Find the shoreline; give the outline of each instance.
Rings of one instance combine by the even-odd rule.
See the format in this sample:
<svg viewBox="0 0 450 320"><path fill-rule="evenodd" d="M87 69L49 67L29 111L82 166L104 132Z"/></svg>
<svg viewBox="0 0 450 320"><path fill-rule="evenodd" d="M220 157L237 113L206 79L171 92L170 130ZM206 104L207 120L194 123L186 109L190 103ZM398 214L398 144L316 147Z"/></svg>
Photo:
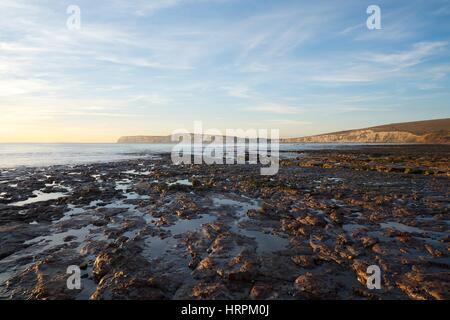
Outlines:
<svg viewBox="0 0 450 320"><path fill-rule="evenodd" d="M368 148L381 148L385 147L394 148L411 147L415 146L419 148L433 149L434 150L442 148L450 150L450 145L446 144L399 144L395 143L391 144L387 143L373 143L371 144L361 143L287 143L282 145L287 146L289 145L293 147L292 149L288 148L283 148L279 150L280 155L282 156L289 153L307 152L317 150L328 150L326 149L339 150L357 149ZM135 157L125 158L106 159L88 160L77 162L56 163L42 164L28 164L5 166L0 165L0 171L18 169L23 168L27 169L66 166L73 166L105 163L112 162L118 162L132 160L147 159L151 157L157 157L161 155L171 154L169 150L134 151L129 150L123 153ZM142 144L138 143L134 144L123 144L111 143L107 144L103 143L90 143L86 145L131 146L133 145L142 147L146 145L151 146L163 146L168 144ZM58 144L47 144L50 145L81 145L78 143L68 143ZM309 148L295 150L296 147L303 146L301 145L309 146ZM26 143L23 145L44 145L39 143L33 144ZM31 157L32 155L24 153L22 157ZM119 154L111 153L111 157L115 157Z"/></svg>
<svg viewBox="0 0 450 320"><path fill-rule="evenodd" d="M420 147L388 146L366 148L286 151L299 155L280 160L280 173L272 177L259 176L259 165L172 165L168 154L162 154L159 159L137 159L100 163L20 169L3 174L0 183L0 239L3 245L0 249L0 299L318 299L449 299L449 282L444 276L450 268L448 202L449 179L448 164L449 148L425 146ZM378 264L383 272L383 290L369 290L365 285L367 265ZM66 286L66 270L69 265L78 265L82 271L82 290L68 290Z"/></svg>

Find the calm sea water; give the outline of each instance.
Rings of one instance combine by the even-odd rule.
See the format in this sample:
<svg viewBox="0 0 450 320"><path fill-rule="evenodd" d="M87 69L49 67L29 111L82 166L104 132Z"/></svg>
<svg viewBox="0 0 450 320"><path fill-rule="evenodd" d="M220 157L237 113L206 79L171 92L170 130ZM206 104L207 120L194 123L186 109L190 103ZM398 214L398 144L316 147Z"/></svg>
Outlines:
<svg viewBox="0 0 450 320"><path fill-rule="evenodd" d="M0 168L8 168L22 166L36 167L54 165L66 165L88 163L113 161L149 157L171 151L174 145L172 144L0 144ZM280 150L299 150L333 148L337 148L344 147L344 145L328 144L280 144Z"/></svg>

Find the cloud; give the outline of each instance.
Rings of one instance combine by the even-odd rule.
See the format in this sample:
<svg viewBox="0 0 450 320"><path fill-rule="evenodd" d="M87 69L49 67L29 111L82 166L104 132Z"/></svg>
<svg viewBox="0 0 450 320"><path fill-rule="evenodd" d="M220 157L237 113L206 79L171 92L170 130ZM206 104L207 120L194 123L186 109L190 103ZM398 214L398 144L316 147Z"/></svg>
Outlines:
<svg viewBox="0 0 450 320"><path fill-rule="evenodd" d="M52 5L44 1L0 0L2 16L0 20L0 110L8 119L34 117L38 126L42 123L70 121L78 117L105 117L105 123L130 116L134 118L127 123L131 127L145 115L158 120L160 127L177 119L186 121L198 113L206 119L221 116L224 125L233 124L236 118L225 116L232 100L236 109L248 111L246 115L261 123L294 126L307 125L298 115L306 116L319 126L322 114L382 111L375 106L377 102L388 108L400 103L400 97L413 96L417 88L427 89L434 98L448 89L448 55L448 37L440 26L442 17L432 15L439 5L421 4L431 15L423 15L423 24L407 5L393 3L392 10L382 10L382 30L368 31L365 25L365 8L348 1L338 10L327 2L312 3L293 1L281 4L254 0L244 3L233 0L178 0L91 2L80 0L82 11L82 29L73 33L65 28L66 11L63 5ZM386 92L380 101L367 101L365 96Z"/></svg>
<svg viewBox="0 0 450 320"><path fill-rule="evenodd" d="M445 16L450 15L450 4L446 4L436 10L432 13L438 16Z"/></svg>
<svg viewBox="0 0 450 320"><path fill-rule="evenodd" d="M347 35L353 33L355 31L359 31L366 27L366 23L360 23L355 25L354 25L346 28L338 32L339 35Z"/></svg>
<svg viewBox="0 0 450 320"><path fill-rule="evenodd" d="M267 121L275 125L286 126L300 126L311 125L312 123L312 122L300 120L284 119L277 119L273 120L269 120Z"/></svg>
<svg viewBox="0 0 450 320"><path fill-rule="evenodd" d="M417 13L418 7L414 6L405 6L401 5L387 9L385 6L381 5L381 29L377 30L368 30L365 19L360 19L357 24L346 27L337 34L347 37L358 42L378 41L385 42L389 42L412 39L425 29L425 22L421 19L417 19Z"/></svg>
<svg viewBox="0 0 450 320"><path fill-rule="evenodd" d="M305 111L300 108L287 105L277 104L264 104L256 106L243 109L246 111L257 112L267 113L280 114L298 114L304 112L302 111Z"/></svg>
<svg viewBox="0 0 450 320"><path fill-rule="evenodd" d="M333 74L329 74L314 76L311 79L318 82L335 84L342 83L352 83L371 82L377 79L369 72L351 73L345 72L338 73Z"/></svg>
<svg viewBox="0 0 450 320"><path fill-rule="evenodd" d="M404 68L413 66L422 63L425 59L430 57L438 53L440 49L442 49L447 46L448 42L444 41L437 41L433 42L422 42L414 44L410 50L401 52L388 54L374 53L368 53L361 57L362 60L367 61L372 63L376 63L394 66L398 68Z"/></svg>
<svg viewBox="0 0 450 320"><path fill-rule="evenodd" d="M0 97L7 97L21 95L29 95L34 93L47 92L52 91L56 88L47 82L43 80L37 79L0 79Z"/></svg>
<svg viewBox="0 0 450 320"><path fill-rule="evenodd" d="M365 106L353 106L347 105L349 106L337 106L333 112L337 113L358 112L383 112L392 111L392 108L384 106L369 107Z"/></svg>
<svg viewBox="0 0 450 320"><path fill-rule="evenodd" d="M118 0L114 0L114 5L120 9L118 10L123 10L132 11L135 15L140 16L148 16L156 13L162 10L174 8L185 4L201 2L205 2L208 0L150 0L152 1L144 0L126 1Z"/></svg>
<svg viewBox="0 0 450 320"><path fill-rule="evenodd" d="M240 66L241 70L245 72L255 73L266 72L270 71L270 67L269 66L262 63L257 62L253 61L246 65Z"/></svg>
<svg viewBox="0 0 450 320"><path fill-rule="evenodd" d="M411 45L409 50L398 51L393 53L371 52L352 53L353 60L349 60L345 55L334 57L334 60L324 60L321 66L316 67L309 75L304 76L314 82L330 85L341 85L364 84L403 78L402 82L408 79L429 78L430 74L446 76L445 68L441 71L425 63L429 61L444 51L448 44L446 41L435 41L433 42L419 42ZM424 65L419 73L414 70L420 65Z"/></svg>
<svg viewBox="0 0 450 320"><path fill-rule="evenodd" d="M146 1L146 3L141 5L136 12L139 15L143 15L150 14L162 9L166 9L172 7L174 7L185 1L179 0L154 0L150 1Z"/></svg>
<svg viewBox="0 0 450 320"><path fill-rule="evenodd" d="M268 65L264 65L264 61L283 58L284 57L308 42L313 42L317 40L317 36L326 29L334 20L336 16L335 12L326 8L303 10L296 8L284 8L273 11L269 14L256 14L245 19L229 27L228 35L229 41L238 45L241 49L238 59L240 61L246 61L248 66L259 71L261 65L266 70ZM330 24L323 24L323 20L327 20Z"/></svg>
<svg viewBox="0 0 450 320"><path fill-rule="evenodd" d="M230 87L226 86L222 88L227 91L230 96L240 98L248 98L252 97L252 94L250 94L249 89L248 87L244 86L234 86Z"/></svg>
<svg viewBox="0 0 450 320"><path fill-rule="evenodd" d="M90 117L119 118L140 117L145 110L137 108L130 112L130 107L137 107L160 106L168 103L169 99L157 94L148 94L129 97L103 99L105 98L93 98L89 99L79 98L74 98L68 99L64 97L32 96L28 94L13 96L9 94L4 95L0 94L0 102L2 114L0 123L8 123L10 126L14 121L30 123L33 119L48 120L66 120L72 117L77 116L89 118Z"/></svg>
<svg viewBox="0 0 450 320"><path fill-rule="evenodd" d="M150 0L152 1L145 0L125 1L119 0L115 0L114 3L117 7L121 8L125 8L128 10L132 10L135 15L142 16L147 16L158 13L160 11L177 7L190 4L215 3L225 2L228 0Z"/></svg>
<svg viewBox="0 0 450 320"><path fill-rule="evenodd" d="M98 56L94 58L100 61L107 62L115 64L125 65L125 66L146 68L155 69L180 70L188 70L193 68L191 65L187 64L167 63L163 63L157 60L158 59L152 60L144 58L127 57L123 58L110 55L108 56Z"/></svg>
<svg viewBox="0 0 450 320"><path fill-rule="evenodd" d="M128 100L128 102L133 103L140 105L163 105L169 103L170 99L159 94L147 94L145 95L140 95L132 98Z"/></svg>
<svg viewBox="0 0 450 320"><path fill-rule="evenodd" d="M431 80L436 81L441 80L448 76L450 73L450 64L440 64L435 66L434 66L426 70L424 75L429 76Z"/></svg>

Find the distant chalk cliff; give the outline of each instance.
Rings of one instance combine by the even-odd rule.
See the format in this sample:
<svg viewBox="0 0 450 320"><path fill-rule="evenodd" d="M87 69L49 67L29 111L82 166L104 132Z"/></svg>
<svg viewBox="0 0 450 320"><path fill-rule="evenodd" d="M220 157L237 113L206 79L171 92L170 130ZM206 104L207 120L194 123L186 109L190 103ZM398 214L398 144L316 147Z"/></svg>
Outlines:
<svg viewBox="0 0 450 320"><path fill-rule="evenodd" d="M441 144L450 144L450 118L442 119L400 123L385 125L361 129L351 130L331 133L297 138L281 139L280 143L418 143ZM124 136L119 139L117 143L139 143L158 144L177 143L171 140L171 136L148 136L143 135L139 136ZM256 142L253 138L249 142Z"/></svg>
<svg viewBox="0 0 450 320"><path fill-rule="evenodd" d="M399 123L392 124L362 129L351 130L318 135L298 138L282 139L281 142L286 143L376 143L427 143L446 144L450 143L450 118L445 119L431 120L422 121Z"/></svg>

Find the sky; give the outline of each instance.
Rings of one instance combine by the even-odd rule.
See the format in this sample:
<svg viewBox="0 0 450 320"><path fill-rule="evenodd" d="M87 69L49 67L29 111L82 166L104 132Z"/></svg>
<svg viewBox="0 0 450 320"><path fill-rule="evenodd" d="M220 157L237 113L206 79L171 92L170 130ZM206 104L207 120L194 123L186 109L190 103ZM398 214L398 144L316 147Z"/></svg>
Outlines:
<svg viewBox="0 0 450 320"><path fill-rule="evenodd" d="M122 135L167 135L178 129L192 130L194 121L202 121L204 128L231 129L280 129L280 137L295 137L397 122L444 118L450 116L450 0L369 1L233 0L42 1L0 0L0 142L114 142ZM381 29L369 30L366 25L368 5L378 5L381 10ZM67 28L67 21L73 13L67 10L73 4L80 8L80 28Z"/></svg>

